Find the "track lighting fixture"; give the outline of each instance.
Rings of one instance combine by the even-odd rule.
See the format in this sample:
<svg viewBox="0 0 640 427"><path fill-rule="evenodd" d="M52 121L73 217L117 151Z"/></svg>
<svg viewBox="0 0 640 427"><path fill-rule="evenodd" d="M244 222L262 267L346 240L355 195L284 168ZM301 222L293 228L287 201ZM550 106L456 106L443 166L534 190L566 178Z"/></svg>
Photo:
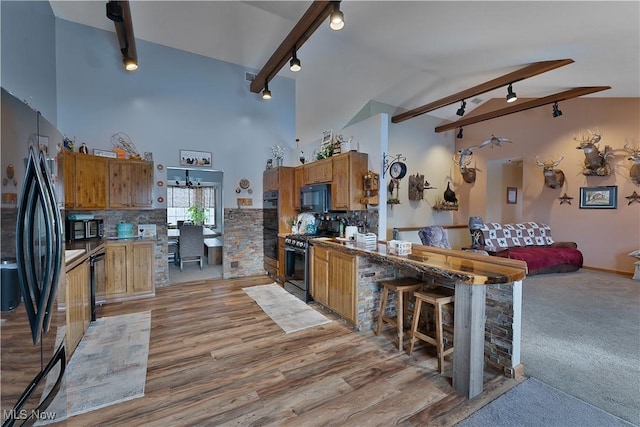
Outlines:
<svg viewBox="0 0 640 427"><path fill-rule="evenodd" d="M462 116L465 114L466 102L465 100L462 100L460 108L458 109L456 113L458 116Z"/></svg>
<svg viewBox="0 0 640 427"><path fill-rule="evenodd" d="M340 9L340 1L333 1L334 10L330 15L330 28L334 30L341 30L344 26L344 16Z"/></svg>
<svg viewBox="0 0 640 427"><path fill-rule="evenodd" d="M137 52L135 42L129 0L121 0L119 1L108 1L106 4L106 17L114 22L115 30L122 56L124 66L127 71L135 71L138 67Z"/></svg>
<svg viewBox="0 0 640 427"><path fill-rule="evenodd" d="M108 1L106 5L106 14L107 18L115 22L122 22L124 21L122 9L120 5L119 1Z"/></svg>
<svg viewBox="0 0 640 427"><path fill-rule="evenodd" d="M559 102L555 102L553 105L552 110L553 108L553 112L552 114L554 118L561 116L563 114L561 110L559 110L558 103Z"/></svg>
<svg viewBox="0 0 640 427"><path fill-rule="evenodd" d="M265 81L264 89L262 93L262 98L266 100L272 99L271 98L271 92L268 87L268 81Z"/></svg>
<svg viewBox="0 0 640 427"><path fill-rule="evenodd" d="M290 70L294 72L300 71L301 67L301 63L299 59L297 57L297 53L295 47L294 48L292 52L292 58L290 62Z"/></svg>
<svg viewBox="0 0 640 427"><path fill-rule="evenodd" d="M459 129L456 137L459 139L462 139L463 137L463 129L461 126Z"/></svg>
<svg viewBox="0 0 640 427"><path fill-rule="evenodd" d="M506 98L507 103L511 103L517 100L517 96L515 92L513 92L512 85L513 84L509 84L508 88L508 92Z"/></svg>
<svg viewBox="0 0 640 427"><path fill-rule="evenodd" d="M129 71L135 71L138 67L138 65L136 61L130 57L125 54L124 53L123 62L126 70Z"/></svg>

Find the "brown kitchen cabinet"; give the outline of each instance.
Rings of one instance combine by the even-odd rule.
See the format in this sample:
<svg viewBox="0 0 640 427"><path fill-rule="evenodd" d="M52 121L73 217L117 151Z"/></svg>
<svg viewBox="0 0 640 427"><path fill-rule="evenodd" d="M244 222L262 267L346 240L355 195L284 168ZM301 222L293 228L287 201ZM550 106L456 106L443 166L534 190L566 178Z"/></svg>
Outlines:
<svg viewBox="0 0 640 427"><path fill-rule="evenodd" d="M281 282L285 282L285 237L281 236L278 236L278 263L277 276Z"/></svg>
<svg viewBox="0 0 640 427"><path fill-rule="evenodd" d="M364 176L368 171L368 156L366 153L354 152L349 152L332 157L333 165L333 174L331 190L332 194L332 209L339 210L359 210L367 208L359 202L364 196Z"/></svg>
<svg viewBox="0 0 640 427"><path fill-rule="evenodd" d="M107 302L129 299L144 296L153 296L155 292L153 277L154 257L154 242L148 241L137 241L131 242L119 241L107 242L106 249L105 272L106 276L105 293L105 298Z"/></svg>
<svg viewBox="0 0 640 427"><path fill-rule="evenodd" d="M91 320L90 289L90 272L89 259L88 259L66 273L66 285L64 301L66 313L66 329L67 349L69 357L73 352L82 338Z"/></svg>
<svg viewBox="0 0 640 427"><path fill-rule="evenodd" d="M271 168L273 169L268 169L263 172L263 191L278 191L279 183L280 168Z"/></svg>
<svg viewBox="0 0 640 427"><path fill-rule="evenodd" d="M356 256L312 245L311 272L311 292L314 300L332 310L354 325L356 321L356 297L355 293L357 265Z"/></svg>
<svg viewBox="0 0 640 427"><path fill-rule="evenodd" d="M109 164L109 207L114 209L141 208L148 208L152 207L152 194L154 174L153 167L153 162L138 160L116 159L110 159Z"/></svg>
<svg viewBox="0 0 640 427"><path fill-rule="evenodd" d="M295 168L294 175L294 186L293 203L293 207L298 210L300 209L301 205L300 193L300 189L304 184L304 166L299 166Z"/></svg>
<svg viewBox="0 0 640 427"><path fill-rule="evenodd" d="M326 159L318 160L303 166L303 185L309 185L321 183L331 183L332 181L333 167L332 158L328 158Z"/></svg>
<svg viewBox="0 0 640 427"><path fill-rule="evenodd" d="M310 275L311 280L310 289L310 293L315 301L325 306L329 307L329 297L328 293L329 289L329 250L321 247L311 246L311 252Z"/></svg>
<svg viewBox="0 0 640 427"><path fill-rule="evenodd" d="M108 158L79 153L65 153L64 169L65 203L67 208L82 209L104 209L107 205L107 190Z"/></svg>
<svg viewBox="0 0 640 427"><path fill-rule="evenodd" d="M356 256L331 250L329 258L329 287L328 291L329 297L329 307L335 312L351 323L355 324L356 320L356 297L355 293L356 285Z"/></svg>

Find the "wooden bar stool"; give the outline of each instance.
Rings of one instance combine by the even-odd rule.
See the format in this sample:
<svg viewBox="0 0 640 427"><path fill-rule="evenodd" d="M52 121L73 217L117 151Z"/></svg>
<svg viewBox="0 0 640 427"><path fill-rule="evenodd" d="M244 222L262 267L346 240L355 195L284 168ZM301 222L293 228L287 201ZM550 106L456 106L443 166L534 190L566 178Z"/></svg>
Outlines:
<svg viewBox="0 0 640 427"><path fill-rule="evenodd" d="M415 309L410 335L410 340L408 354L411 355L415 342L419 339L436 346L439 372L443 373L443 367L444 357L453 352L453 346L444 351L443 335L442 308L445 304L453 303L455 298L453 294L448 293L446 288L438 288L426 291L414 293L415 303ZM421 314L422 303L430 304L434 307L435 321L435 338L418 331L418 325Z"/></svg>
<svg viewBox="0 0 640 427"><path fill-rule="evenodd" d="M385 280L378 282L383 287L378 321L375 335L379 335L385 322L397 327L398 343L398 349L403 350L404 332L404 321L407 317L408 309L408 304L405 304L405 294L420 290L424 283L414 278L406 277L390 280ZM384 315L388 297L389 290L396 293L396 314L395 318Z"/></svg>

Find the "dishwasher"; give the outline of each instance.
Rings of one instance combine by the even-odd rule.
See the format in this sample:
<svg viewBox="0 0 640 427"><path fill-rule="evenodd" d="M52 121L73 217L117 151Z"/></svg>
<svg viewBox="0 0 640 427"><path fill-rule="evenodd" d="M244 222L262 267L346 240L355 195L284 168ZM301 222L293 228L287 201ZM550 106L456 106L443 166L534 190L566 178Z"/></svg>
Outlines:
<svg viewBox="0 0 640 427"><path fill-rule="evenodd" d="M104 293L106 280L105 271L105 250L103 249L90 256L89 260L90 262L90 287L91 321L96 321L96 290L99 289Z"/></svg>

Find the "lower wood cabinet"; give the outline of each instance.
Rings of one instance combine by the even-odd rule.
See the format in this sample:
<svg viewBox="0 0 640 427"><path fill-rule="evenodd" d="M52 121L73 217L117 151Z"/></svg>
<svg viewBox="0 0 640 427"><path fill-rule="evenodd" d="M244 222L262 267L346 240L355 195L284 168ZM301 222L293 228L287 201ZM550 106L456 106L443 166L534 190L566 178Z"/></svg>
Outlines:
<svg viewBox="0 0 640 427"><path fill-rule="evenodd" d="M356 320L356 277L357 267L356 256L320 247L312 246L311 269L311 291L313 299L341 316L348 321L355 324Z"/></svg>
<svg viewBox="0 0 640 427"><path fill-rule="evenodd" d="M90 271L89 260L87 260L66 273L66 287L65 291L66 317L66 333L68 357L73 353L88 327L91 320L90 291Z"/></svg>
<svg viewBox="0 0 640 427"><path fill-rule="evenodd" d="M106 247L106 258L105 265L106 273L105 298L107 302L145 296L150 296L155 294L153 275L154 265L154 243L145 241L125 242L116 241L108 243Z"/></svg>

